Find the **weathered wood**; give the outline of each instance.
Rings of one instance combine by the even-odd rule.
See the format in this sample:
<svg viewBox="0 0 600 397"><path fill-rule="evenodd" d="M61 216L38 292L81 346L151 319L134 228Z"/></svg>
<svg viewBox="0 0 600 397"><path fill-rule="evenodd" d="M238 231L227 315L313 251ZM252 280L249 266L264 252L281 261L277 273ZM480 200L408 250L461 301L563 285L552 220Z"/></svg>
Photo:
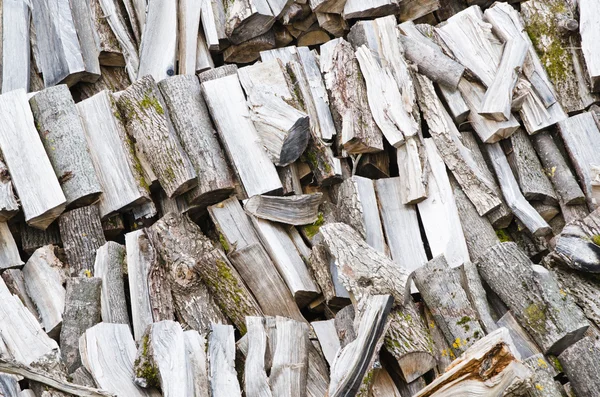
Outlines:
<svg viewBox="0 0 600 397"><path fill-rule="evenodd" d="M494 319L495 312L493 310L488 300L486 291L484 288L475 264L467 260L463 265L461 273L461 284L466 293L473 308L474 308L478 315L479 322L486 333L489 333L498 328Z"/></svg>
<svg viewBox="0 0 600 397"><path fill-rule="evenodd" d="M201 9L203 5L203 1L191 1L180 1L177 7L178 40L177 51L177 57L179 61L178 74L183 75L195 75L197 63L197 51L199 44L199 31L201 15Z"/></svg>
<svg viewBox="0 0 600 397"><path fill-rule="evenodd" d="M113 93L115 93L126 89L131 83L131 81L124 67L115 67L101 66L101 72L102 74L99 80L93 83L87 83L81 82L76 85L73 89L72 95L74 95L74 99L78 102L91 97L104 90L108 90Z"/></svg>
<svg viewBox="0 0 600 397"><path fill-rule="evenodd" d="M0 269L8 269L22 266L23 262L20 257L19 251L12 234L7 223L5 222L0 222Z"/></svg>
<svg viewBox="0 0 600 397"><path fill-rule="evenodd" d="M369 368L372 359L376 353L376 348L385 331L387 318L394 299L389 295L376 295L374 296L366 296L361 302L361 313L357 320L356 333L356 338L340 350L331 368L331 381L328 396L335 397L349 395L353 395L357 393Z"/></svg>
<svg viewBox="0 0 600 397"><path fill-rule="evenodd" d="M560 133L572 163L578 176L589 207L594 210L599 204L592 201L593 194L591 184L593 176L591 166L600 164L600 155L593 148L600 144L600 131L597 126L591 113L587 112L566 119L558 124Z"/></svg>
<svg viewBox="0 0 600 397"><path fill-rule="evenodd" d="M13 190L13 184L7 167L3 159L0 156L0 221L6 221L14 216L19 211L19 204ZM27 225L24 222L23 225Z"/></svg>
<svg viewBox="0 0 600 397"><path fill-rule="evenodd" d="M146 8L146 20L143 26L143 32L140 45L139 67L137 75L138 80L150 74L157 82L175 74L176 66L175 62L177 57L177 31L178 33L177 3L170 1L151 1Z"/></svg>
<svg viewBox="0 0 600 397"><path fill-rule="evenodd" d="M101 313L102 321L106 323L113 323L130 324L125 295L123 274L126 269L126 254L125 247L115 242L109 241L96 250L96 255L94 267L94 275L102 280L101 291Z"/></svg>
<svg viewBox="0 0 600 397"><path fill-rule="evenodd" d="M236 326L243 334L245 323L244 318L248 315L253 316L262 315L262 310L236 270L231 264L223 252L217 248L213 244L202 232L199 226L195 224L186 216L171 213L166 215L148 229L151 239L173 278L186 278L185 272L198 273L221 310ZM189 305L189 302L179 302L175 304ZM182 279L182 283L188 280Z"/></svg>
<svg viewBox="0 0 600 397"><path fill-rule="evenodd" d="M82 123L69 90L65 84L40 91L29 101L36 125L49 158L66 198L66 204L69 209L90 204L97 201L102 191L89 154Z"/></svg>
<svg viewBox="0 0 600 397"><path fill-rule="evenodd" d="M65 291L58 268L62 267L62 264L56 256L54 252L55 246L45 246L35 251L23 268L23 274L27 292L40 314L41 324L47 333L52 336L59 335L62 320L62 316L65 305Z"/></svg>
<svg viewBox="0 0 600 397"><path fill-rule="evenodd" d="M401 1L397 0L369 0L365 1L355 0L347 0L344 8L343 15L345 19L365 18L372 17L378 17L398 13Z"/></svg>
<svg viewBox="0 0 600 397"><path fill-rule="evenodd" d="M198 34L196 50L196 72L202 72L211 69L215 67L214 61L208 47L204 33L201 29Z"/></svg>
<svg viewBox="0 0 600 397"><path fill-rule="evenodd" d="M531 338L527 332L519 324L510 311L507 311L497 322L497 326L506 328L508 330L515 347L523 360L527 359L541 353L540 349Z"/></svg>
<svg viewBox="0 0 600 397"><path fill-rule="evenodd" d="M169 116L184 149L187 153L198 176L198 186L183 195L187 203L191 205L202 207L216 203L228 197L234 189L234 183L224 153L220 146L203 97L198 80L195 76L180 76L166 79L158 84L163 96Z"/></svg>
<svg viewBox="0 0 600 397"><path fill-rule="evenodd" d="M208 339L209 375L211 390L211 396L216 397L232 397L241 396L241 392L234 366L235 352L235 346L234 331L233 326L213 324L211 332Z"/></svg>
<svg viewBox="0 0 600 397"><path fill-rule="evenodd" d="M225 32L230 41L234 44L239 44L266 33L273 25L276 19L284 8L272 9L270 3L276 3L276 1L270 0L234 0L225 7ZM290 3L288 1L283 3Z"/></svg>
<svg viewBox="0 0 600 397"><path fill-rule="evenodd" d="M527 228L533 235L540 237L551 233L551 228L547 223L527 201L521 192L518 184L513 174L507 159L499 143L486 145L487 152L491 160L492 165L497 175L498 181L506 202L516 216Z"/></svg>
<svg viewBox="0 0 600 397"><path fill-rule="evenodd" d="M377 125L372 114L368 109L367 87L362 77L359 64L350 43L341 38L331 41L321 46L320 66L331 103L332 114L337 130L341 132L341 143L346 151L350 153L365 153L381 151L383 147L382 132ZM394 135L387 137L391 144L399 146L404 140L402 133L394 131Z"/></svg>
<svg viewBox="0 0 600 397"><path fill-rule="evenodd" d="M316 12L315 15L316 15L319 26L329 33L335 37L342 37L349 29L348 25L345 19L339 14L331 13Z"/></svg>
<svg viewBox="0 0 600 397"><path fill-rule="evenodd" d="M324 356L331 367L341 346L335 325L335 319L329 319L331 320L315 321L311 322L311 324L317 337Z"/></svg>
<svg viewBox="0 0 600 397"><path fill-rule="evenodd" d="M380 218L374 184L372 180L357 176L353 176L342 183L339 189L337 199L336 219L353 227L371 247L383 254L386 254L387 248Z"/></svg>
<svg viewBox="0 0 600 397"><path fill-rule="evenodd" d="M310 342L308 338L308 324L278 316L276 319L276 338L270 377L271 388L274 396L287 396L291 395L306 396L308 363L308 350Z"/></svg>
<svg viewBox="0 0 600 397"><path fill-rule="evenodd" d="M552 255L560 262L576 270L586 272L596 273L600 272L600 249L598 243L598 235L600 235L600 211L596 210L586 217L582 219L573 221L567 225L555 239L555 250Z"/></svg>
<svg viewBox="0 0 600 397"><path fill-rule="evenodd" d="M25 282L22 270L18 269L7 269L2 272L2 278L8 289L13 295L17 296L20 300L39 322L39 314L36 307L31 299L28 294L26 290Z"/></svg>
<svg viewBox="0 0 600 397"><path fill-rule="evenodd" d="M595 26L598 23L594 16L599 12L598 5L592 1L586 0L578 2L580 19L579 20L579 30L581 37L581 45L586 64L592 92L596 92L600 91L600 60L598 54L598 41L600 37Z"/></svg>
<svg viewBox="0 0 600 397"><path fill-rule="evenodd" d="M219 68L212 71L203 72L200 76L204 96L220 137L225 149L247 195L265 194L279 191L282 186L275 168L264 149L260 147L258 134L250 119L250 115L242 89L235 68L231 70Z"/></svg>
<svg viewBox="0 0 600 397"><path fill-rule="evenodd" d="M103 389L116 395L125 395L135 397L159 396L158 391L140 389L134 382L134 361L136 353L136 347L128 326L123 324L116 324L100 323L88 329L79 341L79 346L82 363L92 376L97 385Z"/></svg>
<svg viewBox="0 0 600 397"><path fill-rule="evenodd" d="M555 372L548 362L542 354L538 354L522 361L533 373L531 379L535 389L532 389L532 396L546 397L544 396L553 397L559 397L563 396L561 390L563 389L561 383L554 380Z"/></svg>
<svg viewBox="0 0 600 397"><path fill-rule="evenodd" d="M2 72L2 93L8 92L19 88L24 89L29 93L30 71L30 39L29 35L30 29L30 8L27 2L23 0L15 0L3 2L2 9Z"/></svg>
<svg viewBox="0 0 600 397"><path fill-rule="evenodd" d="M531 137L531 141L540 160L543 166L543 171L550 180L552 184L560 202L566 205L585 204L585 197L570 168L551 135L547 132L541 132Z"/></svg>
<svg viewBox="0 0 600 397"><path fill-rule="evenodd" d="M272 395L268 377L267 376L265 364L266 357L269 353L267 342L267 335L264 325L264 319L259 317L246 317L246 321L248 345L244 370L244 388L246 395L254 397L271 397Z"/></svg>
<svg viewBox="0 0 600 397"><path fill-rule="evenodd" d="M311 254L308 261L308 266L321 290L324 299L331 307L346 307L349 303L350 295L337 276L338 272L336 266L335 259L330 256L323 244L319 243L313 245ZM314 239L318 240L319 236Z"/></svg>
<svg viewBox="0 0 600 397"><path fill-rule="evenodd" d="M445 165L432 139L427 137L425 144L432 174L430 178L428 198L417 205L432 256L444 255L451 267L458 267L469 259L468 249L462 229L456 203L448 177Z"/></svg>
<svg viewBox="0 0 600 397"><path fill-rule="evenodd" d="M193 383L194 391L193 395L197 397L209 397L210 389L208 381L208 367L207 344L206 338L193 329L188 331L184 331L184 337L187 360L191 374L188 374L192 383Z"/></svg>
<svg viewBox="0 0 600 397"><path fill-rule="evenodd" d="M32 20L36 33L39 66L44 79L44 87L49 87L62 83L70 86L81 80L93 82L99 78L100 70L98 58L86 52L82 42L80 43L76 29L80 22L85 23L74 16L69 0L63 0L56 2L44 0L34 0L32 4Z"/></svg>
<svg viewBox="0 0 600 397"><path fill-rule="evenodd" d="M425 200L428 196L430 166L428 162L428 157L423 139L420 135L417 137L411 137L405 140L405 144L397 149L396 154L399 174L403 187L401 191L401 199L403 204L416 204Z"/></svg>
<svg viewBox="0 0 600 397"><path fill-rule="evenodd" d="M223 51L229 44L229 40L225 32L225 11L223 2L216 0L203 0L201 18L202 26L207 42L209 50L214 51Z"/></svg>
<svg viewBox="0 0 600 397"><path fill-rule="evenodd" d="M44 230L41 230L30 226L23 222L22 221L20 229L21 243L21 247L26 254L31 255L38 248L48 245L55 245L60 246L62 243L57 220Z"/></svg>
<svg viewBox="0 0 600 397"><path fill-rule="evenodd" d="M71 276L81 276L83 272L93 273L96 251L97 249L106 243L106 241L100 219L98 206L94 205L75 209L62 214L59 218L59 227L63 244L70 268Z"/></svg>
<svg viewBox="0 0 600 397"><path fill-rule="evenodd" d="M515 242L499 244L489 249L485 255L481 257L477 265L481 275L490 287L502 300L508 307L519 322L529 333L540 347L544 353L559 354L567 347L581 338L589 325L582 312L575 304L571 297L560 294L558 284L551 274L545 269L532 263L523 251L519 249Z"/></svg>
<svg viewBox="0 0 600 397"><path fill-rule="evenodd" d="M437 10L440 6L440 0L403 0L400 5L400 12L398 16L401 22L412 21L420 18L432 13Z"/></svg>
<svg viewBox="0 0 600 397"><path fill-rule="evenodd" d="M82 365L79 349L79 340L86 330L101 322L101 288L102 280L98 278L78 277L74 277L67 280L63 319L60 336L61 355L69 375Z"/></svg>
<svg viewBox="0 0 600 397"><path fill-rule="evenodd" d="M572 386L575 392L578 396L592 396L600 393L600 374L593 369L593 363L597 361L600 357L600 348L589 336L575 343L558 356L561 365L569 379Z"/></svg>
<svg viewBox="0 0 600 397"><path fill-rule="evenodd" d="M315 194L280 197L274 196L253 196L244 203L244 210L251 215L259 218L281 223L293 225L305 225L313 223L318 220L318 209L322 199L322 193L313 193Z"/></svg>
<svg viewBox="0 0 600 397"><path fill-rule="evenodd" d="M142 174L141 166L135 156L133 150L133 144L129 139L120 118L118 109L109 91L103 91L77 104L78 111L84 123L86 138L94 166L103 191L99 203L100 217L105 218L114 213L150 201L148 186Z"/></svg>
<svg viewBox="0 0 600 397"><path fill-rule="evenodd" d="M273 31L270 30L260 35L238 44L233 44L224 50L223 55L224 61L230 63L251 63L259 58L261 52L273 49L276 45L276 39Z"/></svg>
<svg viewBox="0 0 600 397"><path fill-rule="evenodd" d="M109 217L102 221L102 226L105 236L109 240L113 240L117 238L125 229L124 220L122 214L116 214L110 217Z"/></svg>
<svg viewBox="0 0 600 397"><path fill-rule="evenodd" d="M44 148L35 128L32 114L27 101L27 97L23 89L19 89L0 95L0 112L3 116L0 126L0 147L11 175L12 180L21 202L27 223L32 226L43 230L62 213L65 207L66 200Z"/></svg>
<svg viewBox="0 0 600 397"><path fill-rule="evenodd" d="M88 7L91 20L91 36L94 42L100 66L101 75L104 73L103 66L108 66L125 67L126 63L118 41L107 20L104 16L103 11L101 7L100 0L94 0L84 4ZM80 4L78 7L84 8Z"/></svg>
<svg viewBox="0 0 600 397"><path fill-rule="evenodd" d="M196 185L196 172L188 156L182 146L172 125L169 121L163 98L155 81L151 76L145 76L132 85L119 96L118 103L121 113L125 119L125 125L129 134L134 138L136 150L143 154L148 161L168 197L176 196L186 192Z"/></svg>

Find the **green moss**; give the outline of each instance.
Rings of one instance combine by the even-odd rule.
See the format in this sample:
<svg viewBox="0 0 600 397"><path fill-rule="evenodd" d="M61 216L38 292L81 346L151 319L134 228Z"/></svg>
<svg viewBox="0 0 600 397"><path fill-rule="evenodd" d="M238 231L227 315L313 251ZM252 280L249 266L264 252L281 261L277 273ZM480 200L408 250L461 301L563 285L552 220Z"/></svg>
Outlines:
<svg viewBox="0 0 600 397"><path fill-rule="evenodd" d="M595 235L591 237L591 241L595 244L600 246L600 235Z"/></svg>
<svg viewBox="0 0 600 397"><path fill-rule="evenodd" d="M512 241L512 240L509 235L505 229L498 229L500 230L496 230L496 234L500 242L508 242Z"/></svg>
<svg viewBox="0 0 600 397"><path fill-rule="evenodd" d="M143 99L140 102L140 106L144 109L154 108L154 109L158 114L163 115L164 115L164 110L156 97L151 97L146 94L145 94Z"/></svg>
<svg viewBox="0 0 600 397"><path fill-rule="evenodd" d="M168 166L165 170L165 177L166 177L168 181L173 182L175 181L176 177L175 173L172 167L170 166Z"/></svg>
<svg viewBox="0 0 600 397"><path fill-rule="evenodd" d="M306 157L313 169L317 169L318 167L318 162L317 157L315 153L311 151L307 151L306 153Z"/></svg>
<svg viewBox="0 0 600 397"><path fill-rule="evenodd" d="M537 332L542 333L546 333L546 316L545 309L534 303L526 307L524 311L525 319L528 325L532 328Z"/></svg>
<svg viewBox="0 0 600 397"><path fill-rule="evenodd" d="M242 298L245 294L238 282L225 262L216 259L216 277L204 279L205 282L212 291L214 296L219 296L217 303L225 314L232 318L240 317L244 319L244 311L247 307L246 302L242 302ZM242 335L246 333L245 323L235 323ZM226 307L224 302L233 302L232 307Z"/></svg>
<svg viewBox="0 0 600 397"><path fill-rule="evenodd" d="M473 335L473 336L475 339L479 339L480 337L480 333L479 331L475 331Z"/></svg>
<svg viewBox="0 0 600 397"><path fill-rule="evenodd" d="M324 224L324 220L323 213L319 212L317 220L314 223L310 225L304 226L304 230L305 234L308 239L312 239L319 231L321 226Z"/></svg>
<svg viewBox="0 0 600 397"><path fill-rule="evenodd" d="M158 369L153 365L151 360L148 356L149 342L149 337L146 333L142 340L142 355L143 361L139 358L135 360L134 366L136 369L136 377L144 379L147 381L149 387L159 387L160 383Z"/></svg>
<svg viewBox="0 0 600 397"><path fill-rule="evenodd" d="M466 333L467 332L468 332L470 328L470 327L469 323L472 321L470 317L468 316L464 316L459 321L458 320L456 324L463 327Z"/></svg>
<svg viewBox="0 0 600 397"><path fill-rule="evenodd" d="M224 236L220 232L219 237L219 241L223 249L226 253L228 252L230 247L229 246Z"/></svg>
<svg viewBox="0 0 600 397"><path fill-rule="evenodd" d="M556 356L548 355L547 357L552 363L557 372L563 372L563 368L558 359Z"/></svg>

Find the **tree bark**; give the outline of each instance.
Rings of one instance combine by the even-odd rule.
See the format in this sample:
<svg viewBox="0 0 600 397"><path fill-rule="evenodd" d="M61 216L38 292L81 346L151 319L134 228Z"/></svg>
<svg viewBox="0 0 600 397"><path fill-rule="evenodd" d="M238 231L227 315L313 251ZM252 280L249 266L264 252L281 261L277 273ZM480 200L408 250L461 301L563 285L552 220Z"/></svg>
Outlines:
<svg viewBox="0 0 600 397"><path fill-rule="evenodd" d="M555 249L553 256L560 262L575 270L586 272L595 273L600 272L600 248L598 244L598 237L600 234L600 210L596 210L584 219L574 221L568 224L555 239Z"/></svg>
<svg viewBox="0 0 600 397"><path fill-rule="evenodd" d="M600 359L600 349L589 336L575 343L558 356L559 361L570 381L571 385L578 396L593 396L600 393L600 375L597 371L593 369L593 363Z"/></svg>

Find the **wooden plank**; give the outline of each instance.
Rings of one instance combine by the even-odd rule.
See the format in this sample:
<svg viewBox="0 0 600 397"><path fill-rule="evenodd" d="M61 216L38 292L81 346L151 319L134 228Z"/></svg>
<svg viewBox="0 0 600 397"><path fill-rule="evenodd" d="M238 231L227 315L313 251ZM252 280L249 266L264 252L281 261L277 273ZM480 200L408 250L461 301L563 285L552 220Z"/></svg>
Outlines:
<svg viewBox="0 0 600 397"><path fill-rule="evenodd" d="M96 256L94 268L94 275L102 280L101 303L101 311L102 321L106 323L115 323L130 324L125 295L123 275L126 258L126 254L125 247L113 241L109 241L99 248L96 252Z"/></svg>
<svg viewBox="0 0 600 397"><path fill-rule="evenodd" d="M150 74L157 82L175 74L175 63L177 55L177 34L178 30L177 9L177 3L169 0L150 1L146 9L146 22L142 23L143 31L140 47L139 67L137 76L138 80Z"/></svg>
<svg viewBox="0 0 600 397"><path fill-rule="evenodd" d="M30 40L29 36L30 28L30 9L28 3L23 0L4 1L2 7L2 93L8 92L20 88L29 93L30 71Z"/></svg>

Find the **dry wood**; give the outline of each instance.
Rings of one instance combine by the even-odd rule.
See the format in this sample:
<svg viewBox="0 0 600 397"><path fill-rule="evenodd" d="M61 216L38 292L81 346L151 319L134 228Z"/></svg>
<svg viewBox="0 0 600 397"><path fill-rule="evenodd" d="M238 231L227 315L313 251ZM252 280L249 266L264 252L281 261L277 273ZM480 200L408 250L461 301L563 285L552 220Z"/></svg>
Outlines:
<svg viewBox="0 0 600 397"><path fill-rule="evenodd" d="M259 218L292 225L305 225L313 223L318 220L318 212L319 206L322 200L322 193L315 193L313 194L281 197L260 195L251 197L244 205L244 210L251 215Z"/></svg>
<svg viewBox="0 0 600 397"><path fill-rule="evenodd" d="M13 190L13 184L7 167L3 159L0 156L0 220L5 221L13 217L18 212L19 204ZM23 225L27 225L24 222Z"/></svg>
<svg viewBox="0 0 600 397"><path fill-rule="evenodd" d="M262 51L267 51L276 47L276 39L273 31L270 30L260 35L238 44L233 44L227 48L223 53L224 61L230 63L250 63L258 59Z"/></svg>
<svg viewBox="0 0 600 397"><path fill-rule="evenodd" d="M343 15L345 19L366 18L383 16L398 13L401 1L397 0L368 0L364 1L358 0L347 0L344 8Z"/></svg>
<svg viewBox="0 0 600 397"><path fill-rule="evenodd" d="M180 76L166 79L158 84L163 96L169 116L184 149L187 153L198 176L197 186L182 196L189 205L204 207L218 202L228 197L234 189L233 179L223 151L220 146L203 97L198 80L195 76Z"/></svg>
<svg viewBox="0 0 600 397"><path fill-rule="evenodd" d="M524 364L533 372L531 380L534 385L535 389L532 389L532 396L546 397L544 396L553 397L560 397L564 395L560 392L563 388L560 382L554 380L555 372L542 354L537 354L529 358L523 360Z"/></svg>
<svg viewBox="0 0 600 397"><path fill-rule="evenodd" d="M324 245L319 243L313 245L311 255L309 256L308 265L314 277L322 292L323 297L330 307L343 307L349 304L350 295L337 276L338 272L336 266L335 259L329 256Z"/></svg>
<svg viewBox="0 0 600 397"><path fill-rule="evenodd" d="M211 69L215 67L214 61L208 47L204 33L201 29L198 34L196 52L196 72L202 72Z"/></svg>
<svg viewBox="0 0 600 397"><path fill-rule="evenodd" d="M329 33L335 37L342 37L349 29L348 25L345 19L339 14L331 13L316 12L315 15L316 15L319 26Z"/></svg>
<svg viewBox="0 0 600 397"><path fill-rule="evenodd" d="M99 53L98 58L101 68L101 74L104 74L103 66L125 67L126 63L119 43L107 19L103 17L104 13L101 7L100 0L93 0L88 3L90 11L92 34L97 50Z"/></svg>
<svg viewBox="0 0 600 397"><path fill-rule="evenodd" d="M201 10L203 5L203 1L196 1L191 0L178 2L177 11L178 36L177 55L179 62L178 74L183 75L195 75L197 63L197 50L199 46L200 36L199 32L201 15Z"/></svg>
<svg viewBox="0 0 600 397"><path fill-rule="evenodd" d="M309 362L308 351L310 342L308 338L308 324L278 316L276 319L276 337L271 369L270 380L272 391L274 396L287 396L296 395L300 397L306 396L308 369Z"/></svg>
<svg viewBox="0 0 600 397"><path fill-rule="evenodd" d="M525 253L513 242L499 244L489 249L477 264L480 274L490 287L502 300L506 304L520 324L525 328L540 347L544 353L559 354L567 347L581 338L589 325L582 312L575 304L571 297L560 294L557 282L547 270L537 265L533 265Z"/></svg>
<svg viewBox="0 0 600 397"><path fill-rule="evenodd" d="M600 62L597 45L600 38L597 31L594 26L598 23L594 16L599 12L598 6L595 2L586 0L578 2L580 18L579 21L579 30L581 37L581 45L586 64L592 92L596 92L600 91Z"/></svg>
<svg viewBox="0 0 600 397"><path fill-rule="evenodd" d="M510 311L507 311L497 322L497 327L502 327L507 329L513 341L515 348L519 353L522 360L528 359L542 353L540 349L531 338L527 332L519 324Z"/></svg>
<svg viewBox="0 0 600 397"><path fill-rule="evenodd" d="M216 397L232 397L241 396L241 392L234 366L235 352L235 346L234 331L233 326L213 324L208 340L209 373L209 377L211 389L211 396Z"/></svg>
<svg viewBox="0 0 600 397"><path fill-rule="evenodd" d="M600 355L600 348L589 336L575 343L558 356L561 365L569 379L572 386L575 392L578 396L592 396L600 393L600 374L593 369L593 363L599 359Z"/></svg>
<svg viewBox="0 0 600 397"><path fill-rule="evenodd" d="M416 137L407 138L404 145L397 149L396 153L399 176L402 182L403 188L401 191L401 199L403 204L416 204L423 201L428 197L428 193L430 176L430 166L428 162L428 156L423 139L420 135Z"/></svg>
<svg viewBox="0 0 600 397"><path fill-rule="evenodd" d="M265 364L266 357L270 354L267 343L267 335L264 324L264 318L256 317L246 317L246 321L248 345L244 370L244 387L246 395L250 397L272 397L271 390L267 376Z"/></svg>
<svg viewBox="0 0 600 397"><path fill-rule="evenodd" d="M143 29L143 33L141 37L139 56L139 66L137 77L139 80L150 74L157 82L175 74L175 63L177 55L177 34L178 30L177 3L167 0L163 1L149 1L145 11L146 17L145 23L142 23Z"/></svg>
<svg viewBox="0 0 600 397"><path fill-rule="evenodd" d="M101 291L101 313L102 321L106 323L113 323L130 324L125 295L123 273L126 269L126 256L125 247L113 241L109 241L102 246L96 251L96 255L94 267L94 275L102 280Z"/></svg>
<svg viewBox="0 0 600 397"><path fill-rule="evenodd" d="M46 245L62 245L59 231L58 222L56 221L49 226L46 230L41 230L30 226L23 222L21 224L20 230L21 242L21 246L24 252L29 255L33 254L34 251L39 248Z"/></svg>
<svg viewBox="0 0 600 397"><path fill-rule="evenodd" d="M472 306L476 311L478 315L479 322L486 333L489 333L498 328L494 319L495 312L493 310L487 298L487 293L483 286L483 285L475 264L469 261L468 261L463 264L461 275L461 281L463 288L467 294Z"/></svg>
<svg viewBox="0 0 600 397"><path fill-rule="evenodd" d="M193 383L195 397L208 397L210 392L208 380L208 367L207 344L206 338L193 329L188 331L184 331L184 337L187 360L191 374L188 375Z"/></svg>
<svg viewBox="0 0 600 397"><path fill-rule="evenodd" d="M28 310L32 313L35 318L39 321L39 314L36 307L31 299L27 293L23 273L20 269L7 269L2 272L2 278L8 289L12 294L18 297Z"/></svg>
<svg viewBox="0 0 600 397"><path fill-rule="evenodd" d="M561 287L567 294L571 295L577 304L581 308L588 319L597 326L600 324L600 296L599 292L600 286L593 276L587 275L578 271L566 268L562 266L553 266L551 269L554 273Z"/></svg>
<svg viewBox="0 0 600 397"><path fill-rule="evenodd" d="M21 260L19 252L13 236L9 229L8 223L4 222L0 222L0 269L8 269L16 267L19 267L23 265L23 261Z"/></svg>
<svg viewBox="0 0 600 397"><path fill-rule="evenodd" d="M30 42L29 31L31 12L27 1L21 0L12 0L3 2L1 19L2 27L2 92L5 93L19 88L24 89L29 93L30 71Z"/></svg>
<svg viewBox="0 0 600 397"><path fill-rule="evenodd" d="M331 13L340 14L344 11L344 7L346 3L346 0L309 0L310 6L313 12L318 13L316 12L324 13L326 12Z"/></svg>
<svg viewBox="0 0 600 397"><path fill-rule="evenodd" d="M248 196L279 191L282 187L277 173L267 154L259 144L259 138L255 128L251 121L245 98L235 68L220 68L205 72L200 75L203 93L209 109L224 147L245 191Z"/></svg>
<svg viewBox="0 0 600 397"><path fill-rule="evenodd" d="M23 89L19 89L0 95L0 112L3 116L0 128L0 147L11 175L12 180L21 202L25 216L25 220L29 225L43 230L62 213L65 207L66 200L35 127L33 117L27 101L27 97Z"/></svg>
<svg viewBox="0 0 600 397"><path fill-rule="evenodd" d="M553 256L560 262L575 270L594 273L600 272L600 255L597 235L600 235L600 210L596 210L583 219L573 221L567 225L555 239L555 249Z"/></svg>
<svg viewBox="0 0 600 397"><path fill-rule="evenodd" d="M209 50L214 51L224 50L229 44L229 40L225 33L225 11L223 2L216 0L202 0L201 21L202 26Z"/></svg>
<svg viewBox="0 0 600 397"><path fill-rule="evenodd" d="M331 367L337 354L337 353L341 347L340 341L337 332L334 319L329 319L331 320L315 321L311 322L311 325L317 337L324 356Z"/></svg>

